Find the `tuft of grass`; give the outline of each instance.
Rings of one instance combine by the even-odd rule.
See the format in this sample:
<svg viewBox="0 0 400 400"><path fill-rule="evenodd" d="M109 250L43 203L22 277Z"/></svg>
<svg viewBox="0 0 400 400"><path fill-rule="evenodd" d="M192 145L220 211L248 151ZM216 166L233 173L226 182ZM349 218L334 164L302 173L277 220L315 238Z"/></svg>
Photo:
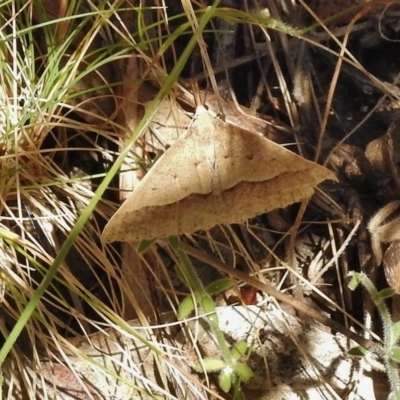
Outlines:
<svg viewBox="0 0 400 400"><path fill-rule="evenodd" d="M71 2L62 15L50 13L43 2L10 1L1 6L2 24L0 31L0 48L2 59L9 61L1 64L0 73L1 89L0 100L2 104L0 146L2 167L1 182L1 219L2 259L9 261L2 264L2 322L0 329L5 340L0 350L0 367L10 355L17 361L18 369L23 370L23 359L17 356L15 345L25 331L34 354L32 363L41 365L35 343L39 341L48 354L62 350L58 330L64 330L71 335L77 335L77 331L58 318L59 313L67 314L85 334L99 330L99 320L107 321L109 327L130 335L138 336L117 314L121 309L120 296L113 287L129 292L123 277L119 273L120 255L112 248L105 248L100 241L101 226L96 217L110 217L109 203L103 201L103 195L118 172L126 155L150 123L161 100L166 97L177 81L205 26L214 15L218 2L201 14L185 49L176 61L174 68L168 74L156 62L173 45L175 40L191 28L189 23L184 24L173 34L155 39L148 34L167 22L162 19L148 25L138 24L138 31L131 35L120 22L119 14L135 12L139 19L147 9L130 7L113 8L108 2L102 1L95 6L85 2ZM157 79L160 89L146 109L145 114L133 133L120 125L115 117L120 101L117 88L122 84L109 71L116 61L135 54L151 66L152 79ZM109 169L93 174L81 170L76 177L67 162L84 152L97 159L110 160L110 151L100 143L119 144L121 130L129 138ZM86 274L71 265L71 255L77 254L81 268L87 268L94 278L93 287L87 287L80 282L79 274ZM108 298L106 304L92 291L97 285ZM72 145L72 136L86 137L81 146ZM90 319L85 312L88 307L97 318ZM33 381L24 388L29 392L35 390ZM138 337L151 348L146 335ZM64 362L69 365L67 355L62 351ZM159 41L163 44L153 52L153 48ZM153 348L161 359L163 353ZM104 272L109 282L104 282ZM146 73L142 79L150 79Z"/></svg>

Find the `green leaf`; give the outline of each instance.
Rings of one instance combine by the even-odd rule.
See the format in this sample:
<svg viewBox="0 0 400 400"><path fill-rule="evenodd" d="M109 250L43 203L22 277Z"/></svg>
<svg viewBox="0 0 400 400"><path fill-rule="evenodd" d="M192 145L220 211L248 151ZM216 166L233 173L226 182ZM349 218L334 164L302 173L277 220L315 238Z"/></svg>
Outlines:
<svg viewBox="0 0 400 400"><path fill-rule="evenodd" d="M232 376L233 372L230 367L225 367L221 372L218 377L219 383L220 388L226 393L230 391L232 383Z"/></svg>
<svg viewBox="0 0 400 400"><path fill-rule="evenodd" d="M202 308L205 313L215 313L215 305L213 300L210 296L206 295L205 295L201 297L199 302Z"/></svg>
<svg viewBox="0 0 400 400"><path fill-rule="evenodd" d="M250 380L254 375L253 370L252 372L251 368L244 364L240 363L239 363L235 365L235 372L240 379L244 382L246 382Z"/></svg>
<svg viewBox="0 0 400 400"><path fill-rule="evenodd" d="M179 243L180 241L178 236L171 236L167 238L170 245L174 250L178 250L179 248Z"/></svg>
<svg viewBox="0 0 400 400"><path fill-rule="evenodd" d="M383 300L391 297L395 294L395 290L394 290L391 288L387 288L382 290L378 293L380 298Z"/></svg>
<svg viewBox="0 0 400 400"><path fill-rule="evenodd" d="M394 361L398 363L400 363L400 347L396 347L398 346L394 347L390 350L390 358Z"/></svg>
<svg viewBox="0 0 400 400"><path fill-rule="evenodd" d="M350 272L349 275L351 278L350 282L349 282L348 286L350 290L354 290L358 287L361 282L361 274L354 272Z"/></svg>
<svg viewBox="0 0 400 400"><path fill-rule="evenodd" d="M231 279L225 278L224 279L220 279L215 281L206 287L206 291L211 295L219 293L227 290L231 288L235 285L235 281Z"/></svg>
<svg viewBox="0 0 400 400"><path fill-rule="evenodd" d="M139 252L137 253L142 253L146 251L156 240L157 239L154 239L150 240L142 240L139 245L137 251Z"/></svg>
<svg viewBox="0 0 400 400"><path fill-rule="evenodd" d="M196 363L196 370L201 373L206 372L214 372L219 371L226 367L226 363L224 360L215 358L204 358L200 364L200 362Z"/></svg>
<svg viewBox="0 0 400 400"><path fill-rule="evenodd" d="M354 356L361 357L365 356L368 352L366 349L361 346L357 346L353 348L351 348L348 352L348 354Z"/></svg>
<svg viewBox="0 0 400 400"><path fill-rule="evenodd" d="M193 312L195 308L195 304L194 300L192 296L188 296L180 303L178 311L178 319L181 320L187 318Z"/></svg>
<svg viewBox="0 0 400 400"><path fill-rule="evenodd" d="M398 341L400 337L400 321L398 321L391 326L390 330L391 336L391 340L390 345L395 345Z"/></svg>
<svg viewBox="0 0 400 400"><path fill-rule="evenodd" d="M234 345L231 351L231 354L233 361L236 361L240 359L246 352L248 345L247 347L247 343L245 340L241 340Z"/></svg>
<svg viewBox="0 0 400 400"><path fill-rule="evenodd" d="M218 326L218 318L213 300L210 296L206 295L205 295L200 298L199 304L201 305L201 306L203 310L207 315L208 320L216 326Z"/></svg>

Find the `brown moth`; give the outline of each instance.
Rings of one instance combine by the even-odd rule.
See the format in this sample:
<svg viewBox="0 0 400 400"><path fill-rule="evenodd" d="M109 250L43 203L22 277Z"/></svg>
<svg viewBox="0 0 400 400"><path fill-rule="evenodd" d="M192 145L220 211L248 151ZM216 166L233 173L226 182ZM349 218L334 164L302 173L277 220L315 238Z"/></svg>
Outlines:
<svg viewBox="0 0 400 400"><path fill-rule="evenodd" d="M249 218L311 197L315 186L327 179L336 180L335 174L324 167L295 154L279 145L261 136L225 122L207 112L197 116L187 133L178 139L157 161L130 196L108 222L102 234L103 242L124 241L135 241L158 238L209 229L218 224L227 224L244 221Z"/></svg>

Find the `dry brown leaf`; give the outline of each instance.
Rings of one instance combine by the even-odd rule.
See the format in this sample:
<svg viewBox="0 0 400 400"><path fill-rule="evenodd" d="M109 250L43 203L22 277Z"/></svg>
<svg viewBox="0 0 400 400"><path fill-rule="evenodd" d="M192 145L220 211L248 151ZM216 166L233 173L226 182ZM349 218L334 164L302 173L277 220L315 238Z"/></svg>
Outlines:
<svg viewBox="0 0 400 400"><path fill-rule="evenodd" d="M336 180L335 174L325 168L301 157L259 135L226 123L205 113L197 117L187 133L179 139L164 153L147 174L139 185L106 225L102 237L104 242L123 241L137 241L193 232L202 229L208 229L218 224L227 224L244 221L249 218L311 197L315 186L327 179Z"/></svg>

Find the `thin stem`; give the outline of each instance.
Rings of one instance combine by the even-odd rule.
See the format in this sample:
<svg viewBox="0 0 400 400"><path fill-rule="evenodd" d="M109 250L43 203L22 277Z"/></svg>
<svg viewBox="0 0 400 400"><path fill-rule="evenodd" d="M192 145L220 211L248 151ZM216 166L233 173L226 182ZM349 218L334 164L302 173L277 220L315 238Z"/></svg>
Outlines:
<svg viewBox="0 0 400 400"><path fill-rule="evenodd" d="M352 273L353 280L351 284L354 289L356 284L361 283L366 288L379 312L383 324L384 340L384 354L383 356L386 367L387 374L391 388L391 393L390 398L396 399L400 399L400 379L398 369L398 365L391 357L392 348L396 345L396 340L393 336L393 329L392 331L393 324L389 310L384 300L371 281L364 273Z"/></svg>

